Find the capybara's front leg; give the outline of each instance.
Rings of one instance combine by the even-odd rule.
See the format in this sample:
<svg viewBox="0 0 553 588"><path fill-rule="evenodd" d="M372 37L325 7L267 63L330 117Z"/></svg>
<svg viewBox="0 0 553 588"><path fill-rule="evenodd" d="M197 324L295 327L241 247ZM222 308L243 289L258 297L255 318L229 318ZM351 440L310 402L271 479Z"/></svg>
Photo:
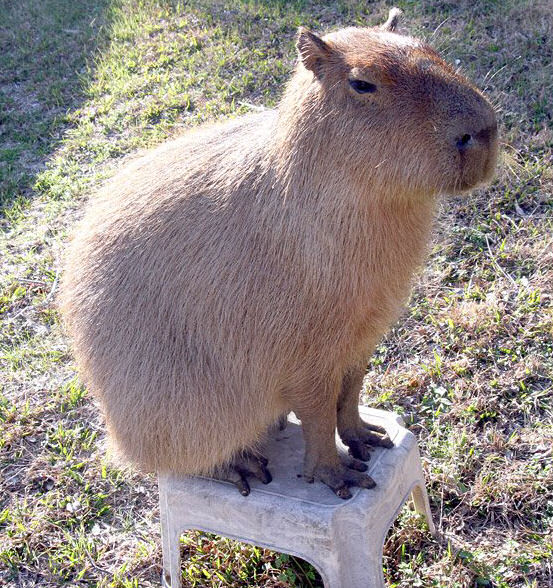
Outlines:
<svg viewBox="0 0 553 588"><path fill-rule="evenodd" d="M294 408L294 411L301 420L305 443L304 475L309 483L317 479L328 485L340 498L346 499L351 497L350 486L357 486L367 488L375 487L375 482L368 476L357 470L363 469L363 464L355 459L343 459L339 456L336 444L335 435L337 421L336 410L336 404L339 391L339 385L335 394L323 395L319 396L316 406Z"/></svg>
<svg viewBox="0 0 553 588"><path fill-rule="evenodd" d="M390 448L394 446L382 427L366 423L361 419L358 408L360 391L361 391L364 373L363 369L356 367L351 369L344 375L337 405L337 421L338 431L342 440L349 448L350 454L354 457L365 461L370 459L370 453L373 446L380 446Z"/></svg>

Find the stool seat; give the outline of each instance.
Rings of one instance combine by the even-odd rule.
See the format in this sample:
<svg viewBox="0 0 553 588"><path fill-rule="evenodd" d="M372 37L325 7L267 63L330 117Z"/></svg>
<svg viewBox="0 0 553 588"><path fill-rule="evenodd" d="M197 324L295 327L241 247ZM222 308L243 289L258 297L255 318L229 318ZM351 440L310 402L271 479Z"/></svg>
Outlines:
<svg viewBox="0 0 553 588"><path fill-rule="evenodd" d="M383 426L395 446L391 449L375 448L368 465L368 473L378 485L373 489L352 488L352 498L345 500L339 498L326 486L319 482L308 484L302 476L304 445L300 422L290 413L287 427L271 436L262 451L268 459L273 481L267 486L254 479L249 480L251 492L247 497L242 496L233 484L203 477L189 477L166 474L159 476L160 507L163 550L163 569L162 584L168 588L181 588L180 546L179 541L183 531L193 529L209 532L299 557L311 563L319 572L326 588L383 588L382 555L385 537L405 501L412 495L416 510L426 516L430 532L435 532L431 516L421 463L415 436L404 427L401 418L394 413L360 407L360 415L367 423ZM336 436L339 452L348 450Z"/></svg>

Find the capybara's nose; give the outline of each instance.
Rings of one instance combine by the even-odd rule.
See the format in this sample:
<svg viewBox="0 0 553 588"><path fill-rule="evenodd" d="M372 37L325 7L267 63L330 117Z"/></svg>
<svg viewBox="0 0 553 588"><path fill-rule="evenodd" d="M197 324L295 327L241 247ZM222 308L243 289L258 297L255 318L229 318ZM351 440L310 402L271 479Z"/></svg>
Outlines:
<svg viewBox="0 0 553 588"><path fill-rule="evenodd" d="M481 128L478 132L464 133L456 138L456 145L459 151L465 151L477 145L491 146L489 145L497 139L497 124L495 121L492 125Z"/></svg>
<svg viewBox="0 0 553 588"><path fill-rule="evenodd" d="M456 144L457 148L461 151L464 151L472 146L474 142L472 134L468 133L466 133L456 139Z"/></svg>

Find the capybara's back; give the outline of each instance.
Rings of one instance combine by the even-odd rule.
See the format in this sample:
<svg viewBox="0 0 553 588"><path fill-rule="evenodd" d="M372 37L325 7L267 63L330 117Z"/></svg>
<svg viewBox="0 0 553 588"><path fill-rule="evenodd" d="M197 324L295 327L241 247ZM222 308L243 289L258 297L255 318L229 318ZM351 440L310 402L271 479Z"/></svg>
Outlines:
<svg viewBox="0 0 553 588"><path fill-rule="evenodd" d="M495 113L483 95L422 42L395 33L395 16L380 29L345 29L321 38L302 28L298 37L299 63L278 109L190 132L124 167L91 202L71 244L61 291L61 305L83 378L103 405L110 433L128 458L148 470L205 473L254 445L280 414L293 409L302 420L306 441L306 472L323 480L344 498L349 484L368 484L343 468L334 445L335 427L355 455L368 459L362 444L371 439L360 423L356 400L364 366L375 343L398 313L408 293L411 274L422 258L438 193L465 191L491 177L498 149Z"/></svg>
<svg viewBox="0 0 553 588"><path fill-rule="evenodd" d="M273 112L234 123L193 133L166 145L128 166L104 188L90 207L70 246L62 292L62 308L73 339L75 354L86 382L104 405L109 430L127 457L148 469L204 472L229 458L237 449L254 444L269 423L285 409L265 383L263 372L246 351L256 335L262 313L277 307L265 296L274 268L257 247L247 254L252 244L243 232L251 224L253 240L262 227L249 217L251 190L261 163L255 146L267 140Z"/></svg>

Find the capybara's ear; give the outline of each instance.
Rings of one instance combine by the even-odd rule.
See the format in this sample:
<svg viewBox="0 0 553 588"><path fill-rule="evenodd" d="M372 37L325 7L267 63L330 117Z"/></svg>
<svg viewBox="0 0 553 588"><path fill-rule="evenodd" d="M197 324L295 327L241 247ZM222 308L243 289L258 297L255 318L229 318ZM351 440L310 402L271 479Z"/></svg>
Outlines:
<svg viewBox="0 0 553 588"><path fill-rule="evenodd" d="M403 13L399 8L395 7L390 9L387 21L384 24L380 25L380 29L382 30L394 32L397 28L401 17Z"/></svg>
<svg viewBox="0 0 553 588"><path fill-rule="evenodd" d="M322 66L324 62L328 60L332 53L332 48L322 39L306 28L300 27L298 30L296 45L300 59L305 67L312 72L318 77L322 77Z"/></svg>

